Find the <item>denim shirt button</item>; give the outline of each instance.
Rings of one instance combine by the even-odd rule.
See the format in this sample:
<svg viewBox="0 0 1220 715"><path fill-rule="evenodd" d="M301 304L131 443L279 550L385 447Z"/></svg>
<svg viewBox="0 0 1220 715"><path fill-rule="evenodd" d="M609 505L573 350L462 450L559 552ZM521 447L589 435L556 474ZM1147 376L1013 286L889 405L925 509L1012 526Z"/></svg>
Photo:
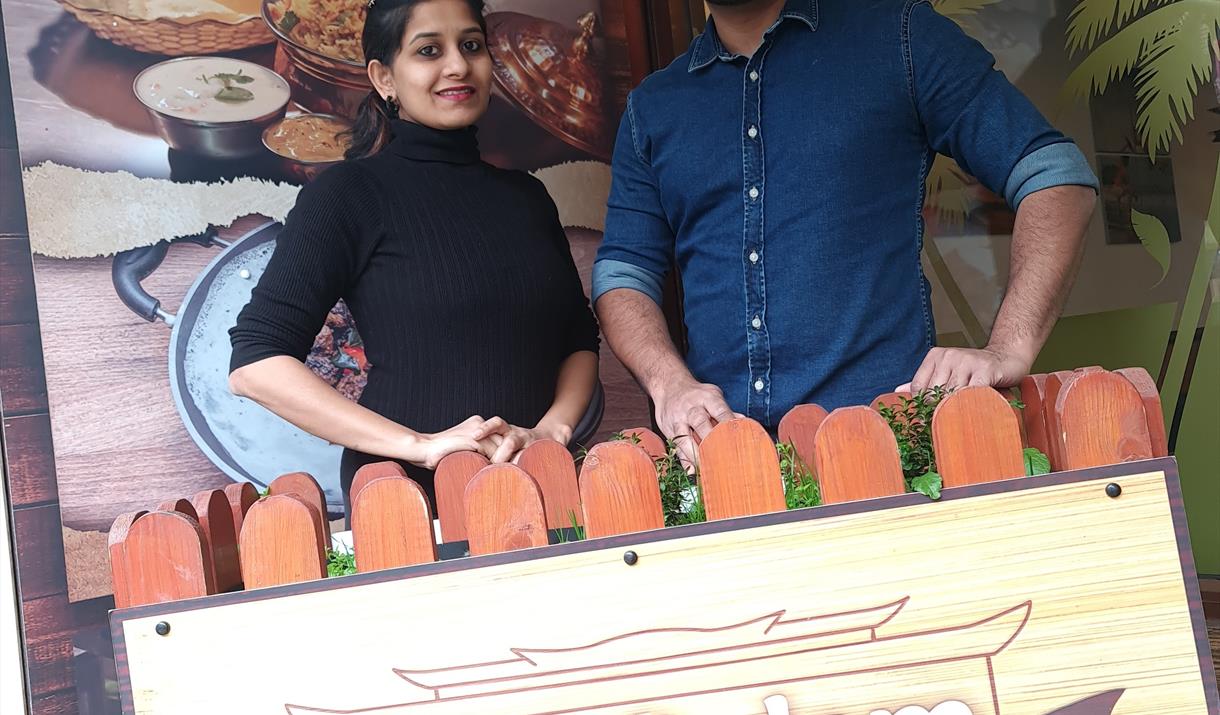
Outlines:
<svg viewBox="0 0 1220 715"><path fill-rule="evenodd" d="M758 134L757 126L751 125L748 129L747 133L750 138L756 138Z"/></svg>
<svg viewBox="0 0 1220 715"><path fill-rule="evenodd" d="M761 319L756 315L751 322L752 327L756 330L762 328L762 323Z"/></svg>
<svg viewBox="0 0 1220 715"><path fill-rule="evenodd" d="M752 70L749 74L749 77L751 81L758 81L759 77L759 75L757 71Z"/></svg>
<svg viewBox="0 0 1220 715"><path fill-rule="evenodd" d="M753 386L756 392L762 392L765 386L763 380L759 379L754 382Z"/></svg>
<svg viewBox="0 0 1220 715"><path fill-rule="evenodd" d="M748 194L751 199L756 199L759 197L760 193L757 187L750 187Z"/></svg>
<svg viewBox="0 0 1220 715"><path fill-rule="evenodd" d="M759 254L753 250L748 256L749 261L753 264L757 263L759 259Z"/></svg>

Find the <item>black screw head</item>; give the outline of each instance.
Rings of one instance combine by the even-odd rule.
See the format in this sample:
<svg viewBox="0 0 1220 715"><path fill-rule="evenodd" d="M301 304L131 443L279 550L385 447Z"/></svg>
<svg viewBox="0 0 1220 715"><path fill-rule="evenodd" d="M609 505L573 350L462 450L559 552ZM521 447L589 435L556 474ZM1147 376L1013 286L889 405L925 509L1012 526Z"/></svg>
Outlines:
<svg viewBox="0 0 1220 715"><path fill-rule="evenodd" d="M1105 488L1106 495L1112 498L1116 498L1120 496L1122 492L1121 486L1117 483L1109 483Z"/></svg>
<svg viewBox="0 0 1220 715"><path fill-rule="evenodd" d="M631 566L635 565L638 561L638 555L633 551L628 551L624 552L623 559L627 565Z"/></svg>
<svg viewBox="0 0 1220 715"><path fill-rule="evenodd" d="M165 636L169 634L170 630L170 623L163 621L157 623L155 627L155 632L161 636Z"/></svg>

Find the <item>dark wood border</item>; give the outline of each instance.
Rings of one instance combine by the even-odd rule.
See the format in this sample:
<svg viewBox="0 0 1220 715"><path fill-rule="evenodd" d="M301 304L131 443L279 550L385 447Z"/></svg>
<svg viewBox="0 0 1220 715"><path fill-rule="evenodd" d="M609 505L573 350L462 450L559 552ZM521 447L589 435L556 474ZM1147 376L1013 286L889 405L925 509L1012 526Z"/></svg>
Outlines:
<svg viewBox="0 0 1220 715"><path fill-rule="evenodd" d="M134 713L123 625L126 621L293 595L306 594L506 564L521 563L555 556L635 546L641 560L648 557L643 545L693 536L871 512L928 503L922 494L906 494L897 496L717 521L511 552L452 560L349 576L338 579L325 579L246 592L238 592L112 611L110 617L123 713ZM1176 462L1173 456L1094 468L1000 481L943 490L941 501L953 501L994 494L1019 492L1032 489L1160 471L1164 474L1188 604L1210 715L1220 715L1216 681L1206 631L1199 587L1196 580Z"/></svg>

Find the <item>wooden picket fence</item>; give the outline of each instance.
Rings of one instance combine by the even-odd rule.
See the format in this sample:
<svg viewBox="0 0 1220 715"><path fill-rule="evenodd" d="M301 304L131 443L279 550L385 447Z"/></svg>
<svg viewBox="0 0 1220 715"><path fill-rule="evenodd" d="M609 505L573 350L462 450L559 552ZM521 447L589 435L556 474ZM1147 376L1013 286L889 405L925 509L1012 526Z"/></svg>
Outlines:
<svg viewBox="0 0 1220 715"><path fill-rule="evenodd" d="M118 517L109 533L109 549L116 605L120 608L326 578L329 537L323 492L311 475L293 472L274 479L265 498L246 482ZM957 390L940 401L931 424L938 469L945 488L1024 476L1023 446L1034 446L1049 456L1054 472L1167 456L1165 427L1155 383L1144 369L1081 369L1027 377L1017 391L1024 409L1013 408L1009 395L984 386ZM665 528L654 459L665 456L665 443L650 430L628 430L639 439L596 444L585 455L578 473L571 453L557 442L539 441L524 449L514 464L492 464L475 452L446 456L435 473L441 542L468 542L471 556L548 545L548 531L580 523L589 538ZM894 434L875 407L897 401L894 393L881 396L871 405L841 408L829 413L817 405L796 406L780 423L779 434L812 469L825 504L902 494L905 486ZM352 483L352 540L357 570L367 572L437 560L432 511L422 490L393 461L365 466ZM716 520L785 510L785 495L774 441L756 421L739 419L717 425L699 446L699 483L708 519Z"/></svg>

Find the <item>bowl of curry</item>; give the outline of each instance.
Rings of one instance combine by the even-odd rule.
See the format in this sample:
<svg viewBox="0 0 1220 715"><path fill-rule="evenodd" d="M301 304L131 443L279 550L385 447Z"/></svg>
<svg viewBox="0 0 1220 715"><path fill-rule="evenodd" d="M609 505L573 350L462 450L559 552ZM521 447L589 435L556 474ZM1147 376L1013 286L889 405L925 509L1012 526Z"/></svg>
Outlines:
<svg viewBox="0 0 1220 715"><path fill-rule="evenodd" d="M351 141L348 133L352 126L350 120L335 115L314 113L288 116L267 127L262 134L262 142L267 149L278 157L286 173L301 182L308 182L325 169L341 161Z"/></svg>

